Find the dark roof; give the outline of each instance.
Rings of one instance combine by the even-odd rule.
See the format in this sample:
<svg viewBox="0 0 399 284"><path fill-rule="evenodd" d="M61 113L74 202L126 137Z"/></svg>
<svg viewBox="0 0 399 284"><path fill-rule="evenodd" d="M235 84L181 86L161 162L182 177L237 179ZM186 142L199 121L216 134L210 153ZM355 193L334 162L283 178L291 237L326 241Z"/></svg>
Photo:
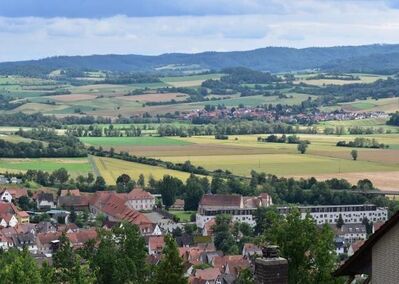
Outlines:
<svg viewBox="0 0 399 284"><path fill-rule="evenodd" d="M210 194L206 194L202 196L200 203L200 205L205 206L211 206L230 207L240 207L242 198L241 195L237 195L217 194L212 195Z"/></svg>
<svg viewBox="0 0 399 284"><path fill-rule="evenodd" d="M334 272L334 276L358 275L359 274L369 274L371 270L372 252L372 247L389 231L399 222L399 211L398 211L387 221L373 234L369 238L349 259Z"/></svg>
<svg viewBox="0 0 399 284"><path fill-rule="evenodd" d="M60 196L58 200L59 206L62 207L88 207L89 203L89 197L85 196L78 196L70 195L66 195L64 196Z"/></svg>
<svg viewBox="0 0 399 284"><path fill-rule="evenodd" d="M39 201L39 202L43 200L47 201L48 202L54 202L54 198L53 194L44 192L40 192L37 197L37 198Z"/></svg>

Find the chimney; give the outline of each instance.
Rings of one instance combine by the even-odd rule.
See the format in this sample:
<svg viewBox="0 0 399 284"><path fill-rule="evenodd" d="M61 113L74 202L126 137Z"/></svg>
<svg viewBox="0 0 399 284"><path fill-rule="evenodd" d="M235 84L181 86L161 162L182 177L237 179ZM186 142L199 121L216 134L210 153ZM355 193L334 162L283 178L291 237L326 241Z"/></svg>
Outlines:
<svg viewBox="0 0 399 284"><path fill-rule="evenodd" d="M284 258L279 257L279 250L278 246L270 245L262 249L263 257L255 259L255 284L288 284L288 261Z"/></svg>

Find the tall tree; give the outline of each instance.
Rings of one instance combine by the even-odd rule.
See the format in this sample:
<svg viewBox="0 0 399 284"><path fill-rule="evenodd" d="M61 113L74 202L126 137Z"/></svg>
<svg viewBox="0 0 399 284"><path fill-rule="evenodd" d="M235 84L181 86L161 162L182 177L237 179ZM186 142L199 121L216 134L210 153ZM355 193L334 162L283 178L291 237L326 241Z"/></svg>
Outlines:
<svg viewBox="0 0 399 284"><path fill-rule="evenodd" d="M288 259L289 265L289 283L339 283L341 279L334 279L331 274L335 267L335 261L336 257L333 248L333 235L329 226L324 226L322 229L318 228L313 219L308 215L302 220L299 210L293 208L285 218L280 216L272 222L270 229L266 230L263 235L263 242L276 244L280 247L282 256Z"/></svg>
<svg viewBox="0 0 399 284"><path fill-rule="evenodd" d="M189 178L187 179L185 189L185 199L184 210L188 211L193 210L197 210L198 206L199 203L202 197L205 192L202 186L201 180L196 176L192 174L191 174Z"/></svg>
<svg viewBox="0 0 399 284"><path fill-rule="evenodd" d="M158 183L158 191L161 193L162 197L163 204L168 208L173 205L176 199L176 192L180 190L183 186L183 183L177 178L167 175L165 175L162 180Z"/></svg>
<svg viewBox="0 0 399 284"><path fill-rule="evenodd" d="M156 270L155 276L154 283L161 284L184 284L188 283L187 279L184 275L184 268L183 261L179 254L176 243L172 236L166 234L165 239L165 246L163 250L163 257L160 262Z"/></svg>
<svg viewBox="0 0 399 284"><path fill-rule="evenodd" d="M148 268L145 261L146 255L145 242L139 231L138 227L129 223L122 223L121 227L114 227L111 232L105 231L101 233L99 246L93 257L92 267L97 268L97 283L114 283L118 284L131 283L145 283L148 279Z"/></svg>
<svg viewBox="0 0 399 284"><path fill-rule="evenodd" d="M232 216L225 214L221 214L216 216L216 223L213 228L214 236L214 242L216 249L223 251L226 254L238 254L238 247L236 243L232 232L230 226L231 228Z"/></svg>
<svg viewBox="0 0 399 284"><path fill-rule="evenodd" d="M358 156L358 151L355 149L354 148L351 152L352 159L355 161L357 160Z"/></svg>

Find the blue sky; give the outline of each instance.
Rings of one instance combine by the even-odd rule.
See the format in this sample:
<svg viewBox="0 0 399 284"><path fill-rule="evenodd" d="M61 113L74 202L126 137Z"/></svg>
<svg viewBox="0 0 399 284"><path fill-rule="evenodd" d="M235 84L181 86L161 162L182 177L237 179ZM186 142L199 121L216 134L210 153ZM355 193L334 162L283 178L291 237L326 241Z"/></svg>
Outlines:
<svg viewBox="0 0 399 284"><path fill-rule="evenodd" d="M158 54L172 52L187 52L245 50L268 46L282 46L299 47L345 45L356 45L372 43L399 43L399 0L111 0L0 0L0 61L32 59L58 55L119 54Z"/></svg>

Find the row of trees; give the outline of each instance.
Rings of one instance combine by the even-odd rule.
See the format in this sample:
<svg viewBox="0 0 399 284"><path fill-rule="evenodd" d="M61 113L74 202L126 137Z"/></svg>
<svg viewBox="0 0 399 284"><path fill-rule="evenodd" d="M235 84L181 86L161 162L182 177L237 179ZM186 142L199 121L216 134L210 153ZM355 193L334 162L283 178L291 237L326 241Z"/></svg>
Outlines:
<svg viewBox="0 0 399 284"><path fill-rule="evenodd" d="M382 143L380 143L375 139L361 138L357 137L352 141L347 142L345 141L338 141L336 145L336 146L341 147L346 147L365 148L373 148L377 149L382 148L380 149L389 148L389 145L386 145Z"/></svg>
<svg viewBox="0 0 399 284"><path fill-rule="evenodd" d="M88 155L84 145L76 137L70 136L63 136L57 135L54 129L39 128L41 129L34 129L30 131L25 131L20 129L15 133L18 135L25 138L31 139L34 141L14 143L3 140L0 140L0 157L17 158L49 157L83 157Z"/></svg>

